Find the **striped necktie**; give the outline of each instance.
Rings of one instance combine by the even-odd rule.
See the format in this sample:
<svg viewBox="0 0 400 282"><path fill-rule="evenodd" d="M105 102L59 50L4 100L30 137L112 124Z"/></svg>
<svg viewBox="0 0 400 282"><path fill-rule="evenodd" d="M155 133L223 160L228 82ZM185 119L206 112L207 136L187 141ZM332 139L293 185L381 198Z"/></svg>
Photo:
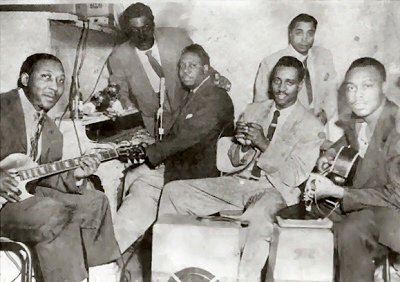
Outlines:
<svg viewBox="0 0 400 282"><path fill-rule="evenodd" d="M305 83L308 99L308 103L311 104L313 100L312 86L311 83L310 74L308 69L307 62L308 56L303 62L304 67L305 71L305 78L304 76Z"/></svg>
<svg viewBox="0 0 400 282"><path fill-rule="evenodd" d="M152 50L149 50L146 52L145 53L148 58L149 62L153 69L160 78L165 77L164 74L163 70L160 64L154 57L152 54Z"/></svg>
<svg viewBox="0 0 400 282"><path fill-rule="evenodd" d="M271 141L275 132L277 125L279 115L280 117L280 112L277 110L276 110L273 115L273 117L267 132L267 136L266 136L269 141ZM261 176L261 169L255 162L252 170L251 173L253 179L258 180Z"/></svg>
<svg viewBox="0 0 400 282"><path fill-rule="evenodd" d="M31 148L30 155L31 159L35 161L37 157L38 151L38 145L43 126L45 114L44 111L40 111L35 114L35 121L37 121L36 127L33 135L31 136L30 141Z"/></svg>

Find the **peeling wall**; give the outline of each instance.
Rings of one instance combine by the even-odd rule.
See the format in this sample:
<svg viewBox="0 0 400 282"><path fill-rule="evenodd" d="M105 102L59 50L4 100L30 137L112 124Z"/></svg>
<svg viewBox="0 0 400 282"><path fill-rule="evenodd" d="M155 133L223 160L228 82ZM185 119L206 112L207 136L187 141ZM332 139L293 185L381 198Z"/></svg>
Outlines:
<svg viewBox="0 0 400 282"><path fill-rule="evenodd" d="M212 64L221 74L229 78L232 83L230 94L234 102L237 116L252 99L252 89L258 65L264 57L287 46L287 27L290 20L298 14L304 12L315 16L319 23L315 43L331 50L333 54L339 81L343 79L344 73L352 61L363 56L371 56L385 64L388 74L388 97L400 104L400 1L390 0L382 1L352 0L322 1L304 0L300 1L257 0L239 1L193 0L191 1L143 1L153 9L157 25L181 27L187 29L193 40L202 45L210 55ZM49 33L38 15L38 21L20 24L21 16L4 18L1 14L1 91L6 91L3 86L10 77L9 71L19 67L26 55L38 51L38 42L30 40L28 32L34 32L35 37L47 43ZM86 72L81 78L82 85L85 85L84 95L88 95L96 79L104 57L111 49L113 44L95 36L89 41L90 45L85 63ZM67 41L52 35L51 47L46 43L42 50L55 52L72 68L76 46L78 38ZM119 1L114 7L115 12L122 11L134 1ZM107 72L102 77L99 85L103 86L106 82ZM15 53L15 47L23 51L14 56L6 55ZM67 48L65 44L72 44Z"/></svg>

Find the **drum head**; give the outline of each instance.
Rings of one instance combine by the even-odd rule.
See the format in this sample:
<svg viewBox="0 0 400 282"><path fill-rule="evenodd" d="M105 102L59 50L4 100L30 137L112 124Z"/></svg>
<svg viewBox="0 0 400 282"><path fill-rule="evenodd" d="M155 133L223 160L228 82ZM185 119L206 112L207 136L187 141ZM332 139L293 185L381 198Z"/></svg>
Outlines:
<svg viewBox="0 0 400 282"><path fill-rule="evenodd" d="M169 282L219 282L219 281L214 275L209 272L205 270L200 268L190 267L191 268L186 268L179 271L172 275L168 281Z"/></svg>

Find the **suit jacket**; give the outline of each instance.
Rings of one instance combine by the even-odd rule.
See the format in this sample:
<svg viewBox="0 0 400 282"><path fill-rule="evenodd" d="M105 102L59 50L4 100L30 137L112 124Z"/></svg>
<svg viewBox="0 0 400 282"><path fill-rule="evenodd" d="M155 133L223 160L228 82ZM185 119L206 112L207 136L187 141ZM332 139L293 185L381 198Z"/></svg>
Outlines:
<svg viewBox="0 0 400 282"><path fill-rule="evenodd" d="M334 115L337 109L337 93L333 82L336 77L336 73L333 62L332 53L328 50L322 47L314 46L309 51L309 56L307 60L307 65L309 70L313 93L313 97L314 107L313 111L314 115L318 114L323 108L329 120ZM273 68L280 58L284 56L289 56L298 57L299 55L290 44L288 47L273 54L263 59L259 66L255 81L254 90L254 102L263 101L268 98L268 95L270 74ZM306 88L304 84L299 94L299 100L306 108L310 108L307 96Z"/></svg>
<svg viewBox="0 0 400 282"><path fill-rule="evenodd" d="M189 94L185 105L176 119L169 133L161 142L157 142L146 149L147 155L150 162L155 166L165 161L165 165L164 184L173 180L202 178L219 176L219 172L216 167L216 143L219 136L230 129L233 131L234 109L232 101L226 91L218 87L208 78L199 88L194 94Z"/></svg>
<svg viewBox="0 0 400 282"><path fill-rule="evenodd" d="M354 178L352 187L345 189L345 193L342 201L342 209L346 212L362 209L369 206L395 207L400 210L400 108L388 99L383 110L376 126L363 160L357 167ZM353 115L350 120L345 123L344 136L337 141L332 147L337 152L340 147L349 145L358 150L359 147L357 139L356 125L357 119Z"/></svg>
<svg viewBox="0 0 400 282"><path fill-rule="evenodd" d="M269 182L281 193L289 205L297 200L297 195L293 195L293 188L298 186L308 178L314 166L319 155L320 146L324 140L323 125L300 103L296 103L293 109L280 129L275 135L266 151L262 153L256 158L246 158L246 161L236 168L242 176L248 177L254 162L264 171ZM256 102L249 105L248 106L240 119L249 122L257 123L263 126L264 132L268 132L269 125L266 121L274 103L273 99L262 102ZM231 152L235 151L238 155L241 145L235 143L231 145ZM256 152L254 149L250 149L249 155ZM248 169L240 171L240 167Z"/></svg>
<svg viewBox="0 0 400 282"><path fill-rule="evenodd" d="M135 105L141 113L144 124L147 130L150 134L154 133L156 113L159 107L159 99L158 94L154 92L135 48L129 40L113 50L108 60L108 66L110 74L110 82L116 83L120 85L120 100L124 107ZM155 31L155 38L158 45L162 67L164 71L166 85L167 95L164 107L164 128L166 133L172 124L173 117L179 110L183 103L182 89L178 76L177 65L183 48L193 43L185 30L177 28L157 28Z"/></svg>
<svg viewBox="0 0 400 282"><path fill-rule="evenodd" d="M1 119L0 126L0 161L9 155L15 153L27 154L27 140L24 115L18 92L16 89L6 93L0 94L0 98L1 110L0 115ZM39 159L39 164L43 164L57 161L61 159L62 155L63 138L61 133L54 122L46 115L42 131L42 142L41 155ZM63 192L77 193L79 190L76 185L75 179L73 175L73 171L63 173L41 179L38 183L39 186L55 188ZM35 191L28 191L32 193Z"/></svg>

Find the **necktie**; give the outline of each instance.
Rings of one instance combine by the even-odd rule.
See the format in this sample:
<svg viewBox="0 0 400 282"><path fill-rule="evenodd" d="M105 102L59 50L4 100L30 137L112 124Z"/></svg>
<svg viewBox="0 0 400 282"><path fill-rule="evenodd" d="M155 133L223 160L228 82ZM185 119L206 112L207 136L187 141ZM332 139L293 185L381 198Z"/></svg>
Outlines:
<svg viewBox="0 0 400 282"><path fill-rule="evenodd" d="M280 112L277 110L276 110L273 115L273 117L267 132L267 138L270 142L272 140L274 133L275 132L278 120L279 115L280 117ZM261 168L257 166L257 165L255 162L253 168L251 172L253 178L258 180L261 176Z"/></svg>
<svg viewBox="0 0 400 282"><path fill-rule="evenodd" d="M31 136L30 140L31 148L30 155L31 159L35 161L37 157L38 149L38 144L40 137L44 121L44 117L45 117L44 111L40 111L42 112L37 112L35 116L35 120L37 121L36 127L33 135Z"/></svg>
<svg viewBox="0 0 400 282"><path fill-rule="evenodd" d="M307 57L303 62L304 67L305 71L305 78L304 76L305 81L305 85L307 93L308 99L309 104L311 104L313 100L312 87L311 83L310 74L307 65Z"/></svg>
<svg viewBox="0 0 400 282"><path fill-rule="evenodd" d="M149 50L145 53L148 58L149 62L153 69L160 78L164 77L164 73L162 68L158 61L152 56L152 50Z"/></svg>

